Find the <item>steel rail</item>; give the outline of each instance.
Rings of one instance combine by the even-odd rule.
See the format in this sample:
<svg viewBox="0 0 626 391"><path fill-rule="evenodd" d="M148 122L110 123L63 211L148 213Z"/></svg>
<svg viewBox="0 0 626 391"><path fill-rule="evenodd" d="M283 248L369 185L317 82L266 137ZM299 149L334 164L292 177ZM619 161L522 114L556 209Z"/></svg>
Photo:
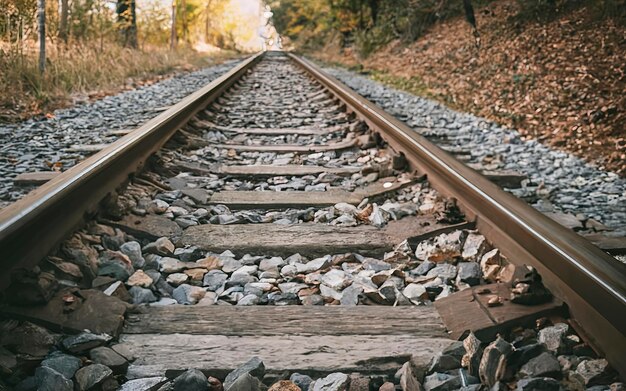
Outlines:
<svg viewBox="0 0 626 391"><path fill-rule="evenodd" d="M437 190L456 199L467 216L476 220L477 228L515 264L528 264L537 268L549 289L569 305L572 316L588 335L595 347L602 351L622 376L626 376L626 267L582 237L545 216L524 202L505 192L479 173L463 164L395 118L307 60L290 53L291 58L349 107L353 112L381 134L386 141L398 151L403 153L414 169L427 173L429 180Z"/></svg>
<svg viewBox="0 0 626 391"><path fill-rule="evenodd" d="M14 267L33 267L83 222L85 215L97 210L99 203L112 191L128 180L129 176L143 167L149 156L159 149L177 130L185 124L197 113L218 97L259 61L263 53L259 53L244 60L228 72L185 98L178 103L132 132L114 142L101 151L83 161L0 211L0 263L5 271L0 276L0 288L5 288L10 280L10 270Z"/></svg>

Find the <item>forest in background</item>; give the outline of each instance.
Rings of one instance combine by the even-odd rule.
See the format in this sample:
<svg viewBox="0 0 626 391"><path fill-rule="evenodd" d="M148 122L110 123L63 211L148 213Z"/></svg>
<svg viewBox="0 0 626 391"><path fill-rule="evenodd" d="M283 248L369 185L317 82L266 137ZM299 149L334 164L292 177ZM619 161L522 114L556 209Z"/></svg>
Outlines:
<svg viewBox="0 0 626 391"><path fill-rule="evenodd" d="M534 139L574 154L601 167L626 176L626 67L626 0L472 0L473 18L464 11L467 0L323 0L313 2L302 0L281 0L271 3L277 29L286 36L284 42L328 63L345 66L391 86L436 100L458 110L475 114L519 131L523 138Z"/></svg>
<svg viewBox="0 0 626 391"><path fill-rule="evenodd" d="M0 90L13 92L0 94L0 121L14 121L36 114L44 114L70 103L73 94L82 93L97 97L117 89L135 86L156 80L163 75L179 70L188 70L214 63L239 52L260 49L259 28L262 24L264 5L261 1L249 0L0 0ZM43 32L45 39L45 55L41 57L40 36Z"/></svg>

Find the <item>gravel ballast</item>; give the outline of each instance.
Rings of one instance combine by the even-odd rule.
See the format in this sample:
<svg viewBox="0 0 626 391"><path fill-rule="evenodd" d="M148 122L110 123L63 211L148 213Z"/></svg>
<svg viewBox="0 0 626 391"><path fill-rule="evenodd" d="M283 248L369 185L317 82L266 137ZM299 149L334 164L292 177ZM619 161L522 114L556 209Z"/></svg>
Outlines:
<svg viewBox="0 0 626 391"><path fill-rule="evenodd" d="M13 178L20 173L51 170L52 164L64 170L74 165L86 156L85 152L75 150L75 146L105 144L114 141L121 136L115 130L133 129L159 114L166 107L176 103L183 98L226 72L237 64L238 60L231 60L219 65L209 67L193 72L178 75L154 84L101 99L97 101L55 111L52 118L36 118L17 124L0 124L0 135L2 142L0 157L0 208L24 196L31 188L13 186Z"/></svg>
<svg viewBox="0 0 626 391"><path fill-rule="evenodd" d="M580 220L593 219L615 230L610 235L626 236L626 181L614 173L601 170L568 153L552 149L534 140L523 140L517 131L505 128L497 124L471 114L458 112L434 101L389 88L365 77L343 69L329 67L324 70L346 84L357 92L405 122L415 130L433 141L444 140L448 148L461 148L470 152L468 163L489 165L489 169L520 171L528 176L521 189L510 189L512 193L528 202L542 212L561 212L576 215Z"/></svg>

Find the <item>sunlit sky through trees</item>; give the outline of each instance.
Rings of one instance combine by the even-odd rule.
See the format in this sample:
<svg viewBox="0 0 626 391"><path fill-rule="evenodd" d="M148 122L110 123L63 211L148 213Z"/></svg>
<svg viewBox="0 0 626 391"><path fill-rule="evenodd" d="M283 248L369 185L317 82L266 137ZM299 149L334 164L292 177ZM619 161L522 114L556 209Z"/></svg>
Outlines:
<svg viewBox="0 0 626 391"><path fill-rule="evenodd" d="M218 50L206 33L207 29L207 13L209 18L208 24L210 31L218 31L228 39L233 41L239 50L254 51L262 49L266 37L268 41L275 37L275 30L270 26L265 26L268 18L263 0L186 0L189 35L189 41L197 50L204 51ZM171 22L171 0L137 0L137 14L140 33L142 29L141 23L159 23L143 31L169 30ZM176 0L180 7L181 0ZM182 37L181 31L178 37ZM145 37L148 41L151 37Z"/></svg>

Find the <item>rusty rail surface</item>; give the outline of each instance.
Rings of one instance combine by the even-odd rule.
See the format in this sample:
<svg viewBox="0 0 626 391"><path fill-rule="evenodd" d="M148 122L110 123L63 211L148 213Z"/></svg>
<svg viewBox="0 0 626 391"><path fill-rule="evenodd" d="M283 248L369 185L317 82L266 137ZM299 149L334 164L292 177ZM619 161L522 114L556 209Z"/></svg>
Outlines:
<svg viewBox="0 0 626 391"><path fill-rule="evenodd" d="M589 241L545 216L524 202L499 188L479 173L463 164L392 116L307 60L291 54L291 58L325 86L373 129L379 131L385 140L397 151L404 153L413 168L428 174L428 179L438 191L456 199L469 219L474 218L478 229L513 262L518 264L525 263L537 268L549 289L568 304L573 317L588 334L593 344L605 354L622 375L626 376L626 266L595 246Z"/></svg>
<svg viewBox="0 0 626 391"><path fill-rule="evenodd" d="M9 270L14 266L27 267L34 266L83 221L85 214L95 211L101 201L110 193L127 180L129 175L142 168L149 156L159 149L169 138L193 116L219 96L261 59L262 52L245 60L227 73L188 96L175 105L129 134L119 139L98 153L86 159L57 177L31 192L23 198L0 211L0 262L4 271L0 277L0 289L7 286L10 276Z"/></svg>
<svg viewBox="0 0 626 391"><path fill-rule="evenodd" d="M322 71L309 61L291 54L291 58L383 137L394 149L403 153L413 168L428 175L429 180L442 194L456 198L467 218L475 220L478 229L513 262L529 264L537 268L549 289L570 306L571 314L587 333L592 343L606 355L622 376L626 377L626 267L583 238L543 215L522 201L503 191L480 174L461 163L395 118ZM142 168L148 157L156 151L194 115L218 97L261 59L261 53L246 59L231 71L194 93L144 125L29 194L0 212L0 261L5 271L0 278L0 289L8 284L10 268L34 266L85 220L85 215L96 211L101 200L126 181L131 174Z"/></svg>

